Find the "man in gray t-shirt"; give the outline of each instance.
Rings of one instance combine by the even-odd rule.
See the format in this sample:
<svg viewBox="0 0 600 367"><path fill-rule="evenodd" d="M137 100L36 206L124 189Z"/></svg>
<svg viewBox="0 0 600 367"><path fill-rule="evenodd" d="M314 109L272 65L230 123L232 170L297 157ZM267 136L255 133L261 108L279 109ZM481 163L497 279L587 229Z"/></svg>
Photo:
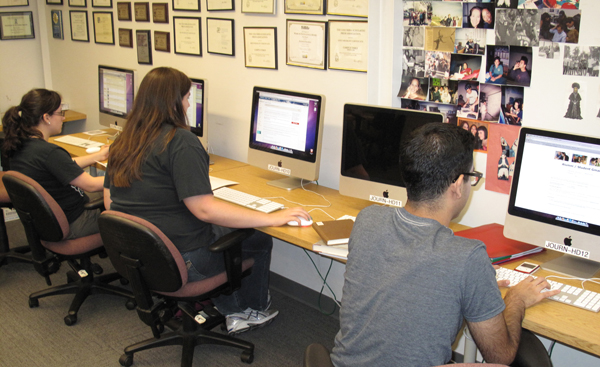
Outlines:
<svg viewBox="0 0 600 367"><path fill-rule="evenodd" d="M482 242L455 236L448 226L451 220L458 216L466 204L472 186L477 184L482 175L473 170L473 150L475 142L472 134L455 126L433 123L420 128L401 149L400 166L409 197L404 208L369 206L358 215L350 240L340 316L341 328L335 339L332 360L336 367L356 366L432 366L447 363L451 356L453 342L465 319L481 353L487 362L509 364L514 359L519 343L522 319L526 308L557 292L539 293L549 285L543 278L531 278L510 289L503 300L500 292L495 277L495 272Z"/></svg>

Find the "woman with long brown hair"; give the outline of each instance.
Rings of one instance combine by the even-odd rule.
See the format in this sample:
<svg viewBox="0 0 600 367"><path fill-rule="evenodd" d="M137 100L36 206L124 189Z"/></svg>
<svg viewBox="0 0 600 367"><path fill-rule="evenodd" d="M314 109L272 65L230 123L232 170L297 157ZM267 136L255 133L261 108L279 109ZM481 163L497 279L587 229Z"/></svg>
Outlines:
<svg viewBox="0 0 600 367"><path fill-rule="evenodd" d="M200 280L224 271L222 254L215 254L207 250L208 246L233 229L283 225L301 218L310 219L308 213L302 208L285 209L271 214L266 214L222 202L214 198L209 179L209 156L200 142L186 124L186 114L191 83L186 75L174 68L160 67L150 71L141 82L133 107L123 131L111 147L105 185L105 203L107 207L146 219L158 227L171 239L186 261L190 281ZM230 333L237 333L268 324L279 312L269 309L268 281L272 241L271 237L259 231L244 242L242 248L244 257L253 257L255 261L252 274L244 279L241 289L229 296L221 296L213 300L220 312L227 316L227 328Z"/></svg>

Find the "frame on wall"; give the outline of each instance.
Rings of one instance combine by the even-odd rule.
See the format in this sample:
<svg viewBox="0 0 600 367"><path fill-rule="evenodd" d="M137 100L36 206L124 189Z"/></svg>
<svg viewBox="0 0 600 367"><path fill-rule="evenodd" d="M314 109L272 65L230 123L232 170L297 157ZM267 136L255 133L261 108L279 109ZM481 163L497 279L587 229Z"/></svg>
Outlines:
<svg viewBox="0 0 600 367"><path fill-rule="evenodd" d="M202 56L201 29L201 17L173 17L174 41L174 52L177 54L182 54L198 56Z"/></svg>
<svg viewBox="0 0 600 367"><path fill-rule="evenodd" d="M315 0L308 2L302 2L296 1L284 0L284 14L302 14L321 15L325 15L325 0Z"/></svg>
<svg viewBox="0 0 600 367"><path fill-rule="evenodd" d="M166 3L153 3L152 6L152 10L153 22L156 23L164 23L168 24L169 22L168 4Z"/></svg>
<svg viewBox="0 0 600 367"><path fill-rule="evenodd" d="M46 4L51 5L63 5L63 0L46 0Z"/></svg>
<svg viewBox="0 0 600 367"><path fill-rule="evenodd" d="M207 4L206 5L208 11L221 11L234 10L234 0L206 0Z"/></svg>
<svg viewBox="0 0 600 367"><path fill-rule="evenodd" d="M51 14L52 32L53 38L58 39L64 39L63 27L62 10L51 10Z"/></svg>
<svg viewBox="0 0 600 367"><path fill-rule="evenodd" d="M151 36L151 30L136 30L136 44L137 50L138 64L145 64L152 65L152 59Z"/></svg>
<svg viewBox="0 0 600 367"><path fill-rule="evenodd" d="M118 29L119 41L119 46L124 47L133 48L133 46L132 29L120 28Z"/></svg>
<svg viewBox="0 0 600 367"><path fill-rule="evenodd" d="M112 0L92 0L92 7L105 8L112 8Z"/></svg>
<svg viewBox="0 0 600 367"><path fill-rule="evenodd" d="M69 0L69 6L72 7L87 7L87 0Z"/></svg>
<svg viewBox="0 0 600 367"><path fill-rule="evenodd" d="M154 47L156 51L166 52L170 52L170 32L156 31L154 31Z"/></svg>
<svg viewBox="0 0 600 367"><path fill-rule="evenodd" d="M35 39L33 16L31 11L25 11L23 12L6 12L0 13L0 40L29 39Z"/></svg>
<svg viewBox="0 0 600 367"><path fill-rule="evenodd" d="M275 14L275 0L269 0L265 1L257 0L243 0L241 6L241 12L244 13L270 14Z"/></svg>
<svg viewBox="0 0 600 367"><path fill-rule="evenodd" d="M9 7L30 6L29 5L29 0L13 0L9 2L6 2L6 4L0 3L0 8Z"/></svg>
<svg viewBox="0 0 600 367"><path fill-rule="evenodd" d="M102 44L115 44L114 31L113 12L93 12L94 36L95 43Z"/></svg>
<svg viewBox="0 0 600 367"><path fill-rule="evenodd" d="M117 19L121 21L130 21L132 20L131 9L131 3L129 2L118 2L117 5Z"/></svg>
<svg viewBox="0 0 600 367"><path fill-rule="evenodd" d="M149 7L149 3L147 2L134 2L134 7L135 21L144 22L149 22L150 20Z"/></svg>
<svg viewBox="0 0 600 367"><path fill-rule="evenodd" d="M70 10L70 20L71 36L71 40L74 41L89 42L89 34L88 15L88 11L78 10Z"/></svg>
<svg viewBox="0 0 600 367"><path fill-rule="evenodd" d="M172 5L173 10L180 11L200 11L200 0L191 0L181 1L173 0Z"/></svg>
<svg viewBox="0 0 600 367"><path fill-rule="evenodd" d="M210 18L206 18L207 38L207 52L210 53L235 56L234 41L234 19Z"/></svg>
<svg viewBox="0 0 600 367"><path fill-rule="evenodd" d="M247 67L271 69L278 69L277 36L277 27L243 27L244 41L245 66Z"/></svg>
<svg viewBox="0 0 600 367"><path fill-rule="evenodd" d="M310 68L325 70L327 69L327 22L323 21L293 20L288 18L286 28L287 32L286 37L286 64L291 65Z"/></svg>

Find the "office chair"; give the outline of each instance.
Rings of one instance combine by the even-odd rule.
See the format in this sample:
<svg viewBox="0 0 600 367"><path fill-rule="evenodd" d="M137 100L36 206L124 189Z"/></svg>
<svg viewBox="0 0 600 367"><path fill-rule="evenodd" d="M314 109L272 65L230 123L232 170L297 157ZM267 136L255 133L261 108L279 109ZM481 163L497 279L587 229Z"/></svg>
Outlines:
<svg viewBox="0 0 600 367"><path fill-rule="evenodd" d="M122 366L132 366L134 353L144 350L169 345L183 345L181 367L188 367L192 365L194 346L202 344L218 344L242 349L241 360L246 363L253 363L254 344L209 330L224 323L226 318L210 305L205 305L201 313L195 310L195 303L207 301L221 294L230 294L241 287L241 278L250 273L254 259L241 260L241 242L253 233L253 229L240 229L223 237L209 247L210 252L223 252L226 271L215 276L194 282L188 282L188 274L186 265L180 253L173 243L155 226L147 221L137 217L116 211L108 210L101 215L99 221L100 232L108 254L111 261L119 273L128 278L136 298L138 315L142 321L152 328L153 338L126 347L119 361ZM182 311L181 321L172 316L177 309ZM162 335L165 326L169 327L172 331Z"/></svg>
<svg viewBox="0 0 600 367"><path fill-rule="evenodd" d="M7 232L3 208L7 208L12 209L12 204L3 183L0 181L0 210L2 210L2 217L0 221L0 267L11 262L22 262L33 263L33 260L29 254L30 250L29 246L21 246L11 249L10 248ZM4 176L5 172L0 172L0 179Z"/></svg>
<svg viewBox="0 0 600 367"><path fill-rule="evenodd" d="M127 298L127 308L131 309L135 308L133 295L124 289L108 284L122 278L117 272L96 277L103 271L99 264L92 264L91 257L105 253L101 238L99 233L92 235L70 240L63 239L69 232L69 224L63 211L57 203L36 181L16 171L9 171L1 178L24 227L26 235L32 254L35 269L46 278L47 285L51 285L50 275L58 271L61 263L65 260L73 269L66 274L68 283L32 293L29 297L29 304L31 308L39 306L39 298L64 294L76 294L64 319L65 324L69 326L76 324L79 309L88 296L92 294L111 294ZM96 203L92 208L100 207L101 203Z"/></svg>

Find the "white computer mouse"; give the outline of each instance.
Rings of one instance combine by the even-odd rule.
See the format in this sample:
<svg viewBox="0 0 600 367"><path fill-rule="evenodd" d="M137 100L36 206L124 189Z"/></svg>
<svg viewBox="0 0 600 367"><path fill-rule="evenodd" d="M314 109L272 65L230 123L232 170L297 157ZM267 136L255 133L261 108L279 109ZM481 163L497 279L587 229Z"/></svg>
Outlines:
<svg viewBox="0 0 600 367"><path fill-rule="evenodd" d="M304 227L311 226L313 222L311 217L311 219L309 220L307 220L301 217L297 217L300 221L299 220L300 224L298 224L298 221L289 221L287 224L290 226L299 226Z"/></svg>
<svg viewBox="0 0 600 367"><path fill-rule="evenodd" d="M89 147L91 148L87 148L86 151L87 154L92 154L100 151L101 149L101 147Z"/></svg>

